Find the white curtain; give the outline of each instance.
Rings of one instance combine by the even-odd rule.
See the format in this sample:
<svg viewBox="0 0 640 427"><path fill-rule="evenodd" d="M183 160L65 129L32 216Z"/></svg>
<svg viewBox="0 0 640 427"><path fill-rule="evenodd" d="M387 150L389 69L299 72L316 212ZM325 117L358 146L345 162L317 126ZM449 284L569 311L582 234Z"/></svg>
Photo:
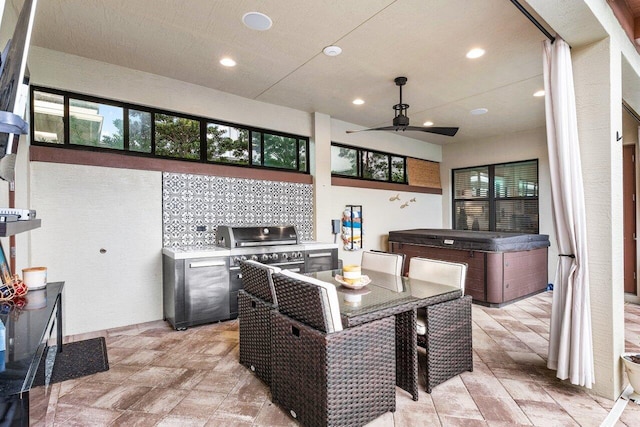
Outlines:
<svg viewBox="0 0 640 427"><path fill-rule="evenodd" d="M548 367L557 370L557 377L563 380L569 378L571 383L591 388L595 381L594 370L590 302L584 195L577 125L574 88L570 48L564 40L556 38L555 42L545 41L543 54L547 137L551 179L553 215L559 252L559 257L554 285L549 344Z"/></svg>

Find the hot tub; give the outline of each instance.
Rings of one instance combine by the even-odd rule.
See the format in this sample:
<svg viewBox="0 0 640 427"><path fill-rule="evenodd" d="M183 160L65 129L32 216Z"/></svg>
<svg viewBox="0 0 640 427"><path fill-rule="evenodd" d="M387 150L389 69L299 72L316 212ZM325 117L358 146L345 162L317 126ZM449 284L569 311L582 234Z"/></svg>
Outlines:
<svg viewBox="0 0 640 427"><path fill-rule="evenodd" d="M406 258L405 263L405 274L407 273L411 257L417 256L465 263L469 265L465 287L465 294L471 295L475 302L491 306L500 306L545 290L548 283L547 273L549 240L547 235L441 229L414 229L389 232L389 248L391 252L404 254Z"/></svg>

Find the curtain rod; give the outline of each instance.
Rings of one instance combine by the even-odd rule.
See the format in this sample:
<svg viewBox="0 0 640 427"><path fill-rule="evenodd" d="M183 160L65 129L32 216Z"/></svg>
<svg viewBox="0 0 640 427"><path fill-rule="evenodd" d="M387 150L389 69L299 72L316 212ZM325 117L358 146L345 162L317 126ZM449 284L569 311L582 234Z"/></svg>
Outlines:
<svg viewBox="0 0 640 427"><path fill-rule="evenodd" d="M549 39L550 39L553 44L556 38L547 31L529 12L520 4L518 0L511 0L512 4L514 4L532 23Z"/></svg>
<svg viewBox="0 0 640 427"><path fill-rule="evenodd" d="M622 104L622 106L632 117L637 123L638 124L640 125L640 118L638 114L629 106L623 99Z"/></svg>

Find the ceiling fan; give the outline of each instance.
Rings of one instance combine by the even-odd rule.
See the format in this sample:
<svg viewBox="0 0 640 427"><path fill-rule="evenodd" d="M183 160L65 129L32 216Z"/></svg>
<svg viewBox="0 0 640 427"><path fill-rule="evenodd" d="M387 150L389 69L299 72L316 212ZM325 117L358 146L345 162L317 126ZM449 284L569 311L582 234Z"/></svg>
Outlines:
<svg viewBox="0 0 640 427"><path fill-rule="evenodd" d="M395 84L399 87L399 103L394 105L395 115L392 126L387 126L358 130L348 130L347 133L352 133L364 131L386 131L390 130L395 131L419 131L432 133L447 136L454 136L457 132L459 128L457 127L429 127L409 126L409 117L407 116L407 112L409 105L402 102L402 88L407 82L407 77L396 77L394 80Z"/></svg>

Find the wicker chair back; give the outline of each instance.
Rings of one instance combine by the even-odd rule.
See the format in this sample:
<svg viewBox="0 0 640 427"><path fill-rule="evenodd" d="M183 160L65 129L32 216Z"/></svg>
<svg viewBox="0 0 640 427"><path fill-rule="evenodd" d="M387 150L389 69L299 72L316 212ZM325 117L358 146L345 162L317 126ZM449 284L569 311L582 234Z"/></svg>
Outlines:
<svg viewBox="0 0 640 427"><path fill-rule="evenodd" d="M335 286L318 280L289 271L285 270L272 276L278 301L278 310L284 314L317 330L327 333L342 331L342 323L339 310L339 303Z"/></svg>
<svg viewBox="0 0 640 427"><path fill-rule="evenodd" d="M272 278L272 274L281 271L278 267L267 266L256 261L247 260L240 263L240 267L242 276L243 289L248 293L257 297L271 304L275 307L278 305Z"/></svg>

